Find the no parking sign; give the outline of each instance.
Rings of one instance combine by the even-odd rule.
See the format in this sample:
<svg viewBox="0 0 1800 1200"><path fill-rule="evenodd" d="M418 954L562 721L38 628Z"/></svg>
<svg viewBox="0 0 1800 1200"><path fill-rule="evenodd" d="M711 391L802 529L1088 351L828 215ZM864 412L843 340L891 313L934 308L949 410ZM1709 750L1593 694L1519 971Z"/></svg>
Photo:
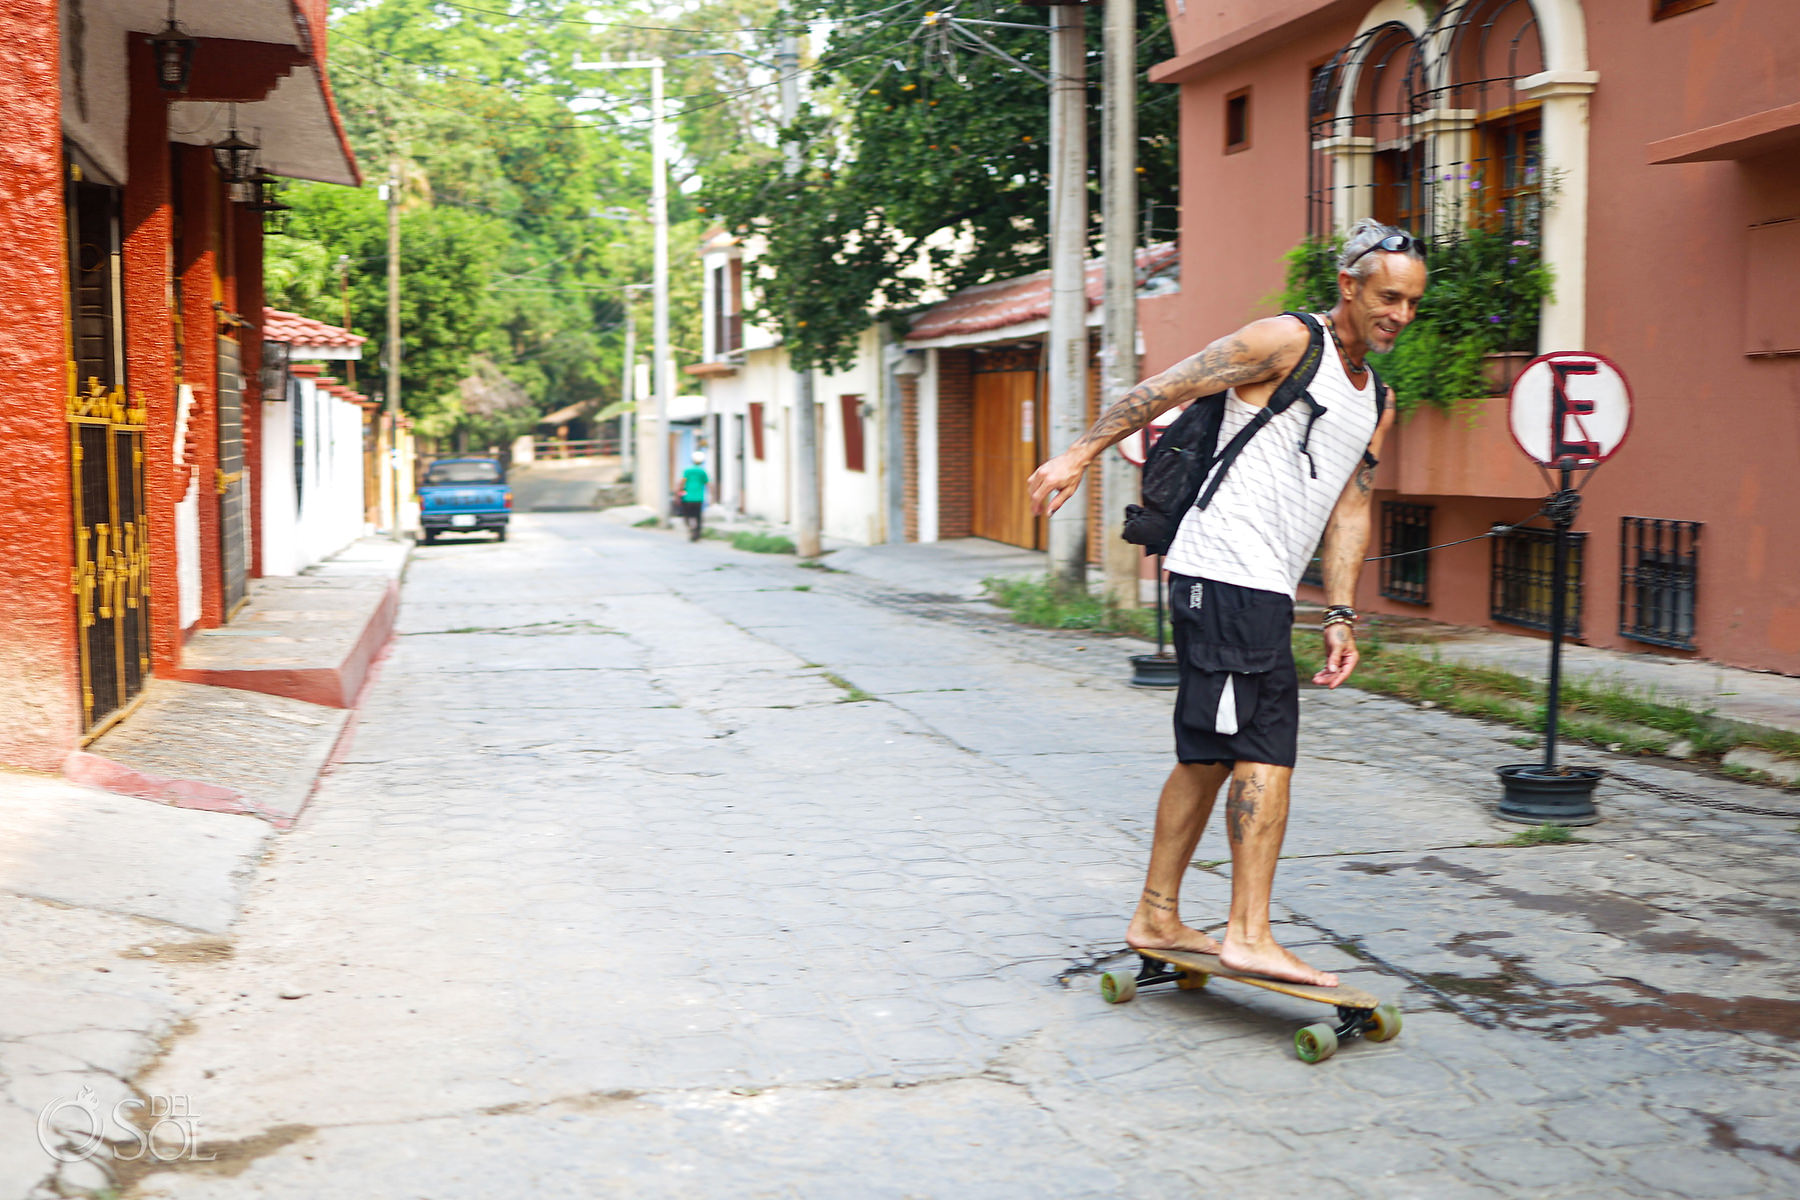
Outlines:
<svg viewBox="0 0 1800 1200"><path fill-rule="evenodd" d="M1521 373L1511 389L1509 418L1512 436L1523 452L1544 467L1575 470L1592 469L1612 456L1623 443L1630 429L1632 401L1628 383L1619 367L1603 356L1589 352L1562 351L1538 356Z"/></svg>

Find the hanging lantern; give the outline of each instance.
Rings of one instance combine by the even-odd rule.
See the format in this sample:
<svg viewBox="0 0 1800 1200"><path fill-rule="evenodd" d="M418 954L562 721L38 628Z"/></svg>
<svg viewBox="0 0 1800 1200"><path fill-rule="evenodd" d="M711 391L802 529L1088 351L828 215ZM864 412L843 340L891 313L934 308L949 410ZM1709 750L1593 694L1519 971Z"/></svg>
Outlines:
<svg viewBox="0 0 1800 1200"><path fill-rule="evenodd" d="M211 146L215 161L223 178L230 184L241 184L251 181L256 172L257 146L241 138L235 124L235 104L232 108L232 124L228 138Z"/></svg>
<svg viewBox="0 0 1800 1200"><path fill-rule="evenodd" d="M188 89L192 61L198 40L189 36L175 20L175 0L170 0L167 24L162 31L149 39L154 53L159 89L165 92L185 93Z"/></svg>
<svg viewBox="0 0 1800 1200"><path fill-rule="evenodd" d="M243 202L246 208L261 214L263 231L267 235L281 235L286 233L288 220L292 207L282 202L280 195L281 184L279 178L259 167L252 179L241 185L245 196Z"/></svg>

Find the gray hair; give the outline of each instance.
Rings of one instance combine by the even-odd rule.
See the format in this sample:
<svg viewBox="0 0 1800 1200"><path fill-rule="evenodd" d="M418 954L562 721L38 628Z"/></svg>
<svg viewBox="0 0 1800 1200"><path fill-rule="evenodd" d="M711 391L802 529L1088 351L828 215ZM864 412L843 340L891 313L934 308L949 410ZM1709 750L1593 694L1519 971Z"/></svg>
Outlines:
<svg viewBox="0 0 1800 1200"><path fill-rule="evenodd" d="M1367 253L1383 239L1395 235L1401 235L1412 239L1411 243L1402 253L1413 260L1424 262L1425 256L1416 239L1407 231L1381 223L1371 218L1363 218L1351 229L1337 263L1339 271L1346 273L1359 280L1366 279L1377 261L1377 253Z"/></svg>

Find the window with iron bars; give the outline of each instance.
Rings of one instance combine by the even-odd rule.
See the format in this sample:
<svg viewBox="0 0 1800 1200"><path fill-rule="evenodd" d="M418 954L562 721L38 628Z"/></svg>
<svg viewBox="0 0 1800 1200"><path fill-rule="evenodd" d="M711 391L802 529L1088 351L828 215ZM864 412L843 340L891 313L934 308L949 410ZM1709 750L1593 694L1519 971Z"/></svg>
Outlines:
<svg viewBox="0 0 1800 1200"><path fill-rule="evenodd" d="M1681 649L1694 649L1699 534L1703 523L1629 517L1621 518L1620 553L1619 631L1622 636L1646 643Z"/></svg>
<svg viewBox="0 0 1800 1200"><path fill-rule="evenodd" d="M1423 605L1430 603L1429 576L1429 554L1432 506L1428 505L1390 501L1382 504L1380 595L1407 603Z"/></svg>
<svg viewBox="0 0 1800 1200"><path fill-rule="evenodd" d="M1520 527L1491 539L1490 615L1494 621L1546 631L1550 629L1554 540L1554 530ZM1564 626L1566 635L1579 639L1582 635L1582 611L1584 546L1587 533L1571 532L1568 536L1569 557L1565 587Z"/></svg>

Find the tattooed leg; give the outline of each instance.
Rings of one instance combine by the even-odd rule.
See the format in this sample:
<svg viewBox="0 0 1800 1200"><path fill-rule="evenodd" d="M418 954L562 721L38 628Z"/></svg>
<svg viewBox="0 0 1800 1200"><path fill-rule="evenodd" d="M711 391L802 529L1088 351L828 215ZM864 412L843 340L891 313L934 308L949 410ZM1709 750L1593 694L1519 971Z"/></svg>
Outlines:
<svg viewBox="0 0 1800 1200"><path fill-rule="evenodd" d="M1165 783L1159 802L1152 852L1145 887L1126 934L1127 944L1135 948L1182 949L1218 953L1218 941L1184 924L1179 917L1179 889L1229 768L1223 764L1178 764Z"/></svg>
<svg viewBox="0 0 1800 1200"><path fill-rule="evenodd" d="M1223 962L1234 969L1289 981L1335 987L1337 976L1314 969L1275 942L1270 929L1269 914L1273 881L1286 828L1292 768L1240 762L1234 771L1227 802L1227 830L1233 856L1232 899L1226 938L1220 956Z"/></svg>

